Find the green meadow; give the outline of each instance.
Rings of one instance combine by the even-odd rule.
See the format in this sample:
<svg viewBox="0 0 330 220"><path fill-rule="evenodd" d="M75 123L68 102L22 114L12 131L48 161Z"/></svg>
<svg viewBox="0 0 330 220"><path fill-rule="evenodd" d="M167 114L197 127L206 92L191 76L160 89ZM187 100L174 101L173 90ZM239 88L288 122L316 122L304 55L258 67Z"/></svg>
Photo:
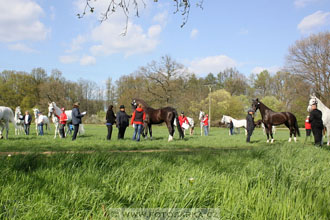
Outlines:
<svg viewBox="0 0 330 220"><path fill-rule="evenodd" d="M298 143L288 143L288 129L278 129L273 144L266 143L266 138L260 129L256 129L249 144L245 143L244 132L232 136L228 136L228 129L220 128L212 128L209 137L200 136L200 130L196 128L194 136L187 135L184 140L178 140L177 131L173 142L167 142L168 134L165 126L153 126L154 140L131 141L133 129L128 127L125 140L117 141L117 130L115 128L111 142L106 140L106 127L102 125L85 125L86 133L73 142L69 139L54 139L53 130L42 137L36 136L33 129L30 136L14 136L11 128L9 140L0 140L0 219L117 219L110 215L111 208L215 208L220 210L221 219L330 219L330 152L328 147L318 148L314 147L311 140L305 141L305 132L301 129L302 137L298 137Z"/></svg>

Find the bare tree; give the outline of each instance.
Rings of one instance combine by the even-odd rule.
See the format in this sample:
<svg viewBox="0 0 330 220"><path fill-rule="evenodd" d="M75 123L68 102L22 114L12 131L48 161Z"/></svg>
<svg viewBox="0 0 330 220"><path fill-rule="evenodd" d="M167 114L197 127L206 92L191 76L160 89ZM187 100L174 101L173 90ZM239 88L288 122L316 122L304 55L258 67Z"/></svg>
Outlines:
<svg viewBox="0 0 330 220"><path fill-rule="evenodd" d="M323 32L316 34L314 34L304 39L297 41L293 46L289 48L289 54L287 57L287 69L294 74L300 76L300 78L313 85L313 89L317 96L318 96L328 104L330 104L330 38L330 32Z"/></svg>
<svg viewBox="0 0 330 220"><path fill-rule="evenodd" d="M127 33L128 21L130 15L132 14L139 17L140 13L140 7L146 8L146 4L144 0L109 0L109 2L103 13L101 13L101 17L100 21L102 22L109 19L111 15L120 11L126 16L126 23L125 30L123 33L124 36ZM180 13L183 20L181 26L182 27L188 22L191 5L191 0L173 0L175 9L174 10L174 14ZM95 7L92 0L86 0L86 4L82 13L77 14L78 18L82 18L88 13L94 13ZM204 0L199 0L196 2L196 6L203 9L203 4ZM154 0L155 4L159 0ZM96 1L98 0L93 0Z"/></svg>

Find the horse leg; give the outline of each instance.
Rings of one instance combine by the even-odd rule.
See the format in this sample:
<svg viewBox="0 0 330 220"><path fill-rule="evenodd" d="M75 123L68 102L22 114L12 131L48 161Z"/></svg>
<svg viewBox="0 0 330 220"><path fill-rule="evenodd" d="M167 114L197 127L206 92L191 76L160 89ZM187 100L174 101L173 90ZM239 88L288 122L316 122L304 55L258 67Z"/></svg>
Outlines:
<svg viewBox="0 0 330 220"><path fill-rule="evenodd" d="M166 124L168 128L169 134L168 142L169 140L169 142L173 140L174 129L171 123L169 122L166 123Z"/></svg>
<svg viewBox="0 0 330 220"><path fill-rule="evenodd" d="M271 138L271 143L275 142L274 141L272 130L272 125L267 126L269 127L269 131Z"/></svg>
<svg viewBox="0 0 330 220"><path fill-rule="evenodd" d="M265 129L267 137L267 143L269 143L269 131L268 126L267 128L265 124Z"/></svg>
<svg viewBox="0 0 330 220"><path fill-rule="evenodd" d="M6 122L5 127L6 125L6 139L8 139L9 127L9 122Z"/></svg>
<svg viewBox="0 0 330 220"><path fill-rule="evenodd" d="M0 121L0 128L1 126L0 133L0 139L3 139L3 134L4 126Z"/></svg>
<svg viewBox="0 0 330 220"><path fill-rule="evenodd" d="M152 127L151 122L148 126L150 138L151 141L152 139Z"/></svg>

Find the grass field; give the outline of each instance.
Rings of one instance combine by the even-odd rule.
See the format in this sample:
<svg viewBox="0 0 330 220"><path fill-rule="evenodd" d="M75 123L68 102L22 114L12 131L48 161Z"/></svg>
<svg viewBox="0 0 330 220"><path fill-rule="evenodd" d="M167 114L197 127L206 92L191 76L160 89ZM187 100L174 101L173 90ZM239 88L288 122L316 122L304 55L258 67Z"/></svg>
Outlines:
<svg viewBox="0 0 330 220"><path fill-rule="evenodd" d="M99 125L86 125L86 135L79 137L74 143L69 139L53 139L53 132L43 137L29 136L14 136L12 128L9 140L0 140L0 172L2 176L0 180L0 219L112 219L108 211L112 208L219 208L222 219L330 219L330 148L315 148L310 141L304 144L304 133L301 128L302 137L298 139L299 143L288 143L288 130L278 130L273 144L266 144L266 139L259 128L254 132L251 144L246 144L244 133L228 137L228 129L212 128L210 136L206 137L197 135L189 136L182 140L167 141L168 135L165 127L154 127L154 140L143 140L138 143L130 140L133 133L132 127L128 129L125 140L117 141L117 132L114 128L113 141L105 141L106 127ZM30 153L9 156L4 152L12 152ZM55 154L39 154L46 151L58 152ZM189 182L189 178L194 178L194 183ZM137 152L140 150L150 150L147 152Z"/></svg>

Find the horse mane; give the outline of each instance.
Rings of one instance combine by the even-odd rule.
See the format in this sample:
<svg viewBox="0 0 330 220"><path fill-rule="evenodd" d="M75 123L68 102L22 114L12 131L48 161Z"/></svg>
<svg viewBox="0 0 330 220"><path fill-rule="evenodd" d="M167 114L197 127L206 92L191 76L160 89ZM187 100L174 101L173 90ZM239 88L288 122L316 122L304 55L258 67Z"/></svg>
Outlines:
<svg viewBox="0 0 330 220"><path fill-rule="evenodd" d="M134 97L133 101L134 99L137 104L141 104L142 106L146 108L150 107L143 99L135 98Z"/></svg>
<svg viewBox="0 0 330 220"><path fill-rule="evenodd" d="M267 109L273 112L275 112L263 103L261 101L257 101L260 103L260 106L263 105L265 109ZM260 107L258 108L260 109Z"/></svg>

